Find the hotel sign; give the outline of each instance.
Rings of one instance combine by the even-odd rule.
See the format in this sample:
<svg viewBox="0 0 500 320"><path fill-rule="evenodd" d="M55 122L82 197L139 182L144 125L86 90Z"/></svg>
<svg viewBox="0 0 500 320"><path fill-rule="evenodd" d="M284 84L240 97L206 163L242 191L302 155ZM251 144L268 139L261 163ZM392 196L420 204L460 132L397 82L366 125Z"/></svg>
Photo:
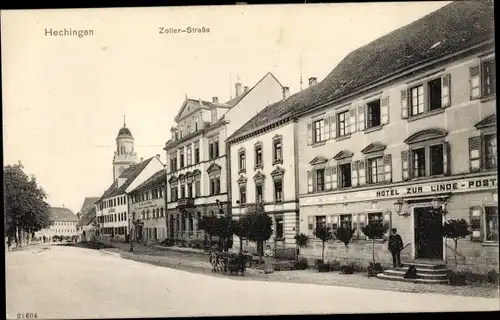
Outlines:
<svg viewBox="0 0 500 320"><path fill-rule="evenodd" d="M157 202L156 202L152 200L148 200L146 201L145 201L134 204L134 206L136 210L147 209L156 208L158 207Z"/></svg>
<svg viewBox="0 0 500 320"><path fill-rule="evenodd" d="M369 201L394 198L419 196L420 195L430 195L446 193L461 193L485 190L497 189L497 177L492 175L478 178L460 179L456 179L437 182L429 182L410 184L405 184L393 187L371 188L367 186L368 191L364 188L357 190L347 190L343 192L337 192L330 194L325 194L313 196L301 197L299 201L300 206L317 205L334 204L354 202Z"/></svg>
<svg viewBox="0 0 500 320"><path fill-rule="evenodd" d="M463 180L440 183L426 184L419 186L409 186L376 190L376 197L378 198L398 196L407 196L431 193L447 192L451 192L459 190L463 191L493 187L497 187L497 178Z"/></svg>

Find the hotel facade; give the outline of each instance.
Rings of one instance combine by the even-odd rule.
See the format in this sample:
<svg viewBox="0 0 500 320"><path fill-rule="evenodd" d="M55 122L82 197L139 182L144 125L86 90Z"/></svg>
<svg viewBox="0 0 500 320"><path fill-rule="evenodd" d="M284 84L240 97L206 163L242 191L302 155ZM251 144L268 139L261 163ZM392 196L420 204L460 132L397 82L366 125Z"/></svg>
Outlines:
<svg viewBox="0 0 500 320"><path fill-rule="evenodd" d="M379 223L398 230L405 245L401 255L403 261L416 260L455 264L453 241L441 238L439 231L443 223L449 219L465 219L471 226L472 235L458 241L458 264L460 268L482 273L498 268L498 227L495 62L493 32L491 28L492 6L487 4L459 2L447 6L409 25L395 31L351 53L318 86L319 100L297 112L300 230L309 235L313 242L300 252L311 259L321 257L321 241L313 236L313 231L321 225L335 229L341 226L356 229L348 254L343 243L335 239L329 242L325 251L327 259L345 259L367 264L372 259L371 244L361 230L366 224ZM387 265L392 261L385 242L377 241L375 251L377 261ZM444 214L435 214L438 207L444 209ZM452 41L453 36L462 39L462 43ZM377 57L368 53L377 51Z"/></svg>
<svg viewBox="0 0 500 320"><path fill-rule="evenodd" d="M186 98L175 120L178 126L171 128L171 138L166 144L164 149L167 155L167 174L166 209L167 237L178 244L187 246L200 245L206 240L206 236L198 227L198 223L203 216L210 215L231 215L231 208L228 195L228 164L225 140L228 135L239 126L242 120L241 116L248 113L253 115L269 103L277 101L281 98L282 87L273 75L268 73L252 88L243 87L240 83L236 83L236 97L224 103L220 102L216 96L210 101Z"/></svg>

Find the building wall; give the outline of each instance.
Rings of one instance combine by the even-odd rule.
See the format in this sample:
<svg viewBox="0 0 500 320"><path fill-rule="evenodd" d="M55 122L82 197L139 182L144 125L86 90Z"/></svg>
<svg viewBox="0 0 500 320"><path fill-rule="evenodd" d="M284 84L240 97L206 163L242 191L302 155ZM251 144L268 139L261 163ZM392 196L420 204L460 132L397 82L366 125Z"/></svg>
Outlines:
<svg viewBox="0 0 500 320"><path fill-rule="evenodd" d="M77 231L76 226L79 221L54 221L52 225L47 228L43 229L34 233L36 237L42 237L45 235L46 237L61 236L72 236L77 235Z"/></svg>
<svg viewBox="0 0 500 320"><path fill-rule="evenodd" d="M110 200L114 201L116 199L117 206L105 206L100 210L96 211L96 220L100 216L102 216L102 222L99 227L101 235L104 235L103 228L125 228L126 232L120 235L115 231L115 235L116 237L124 239L126 234L128 234L129 217L128 216L128 202L129 200L125 194L122 194L117 196L105 199L103 199L103 202ZM119 216L121 213L124 217L124 220L119 221ZM118 204L118 198L122 199L123 204ZM112 220L105 220L107 219L114 219ZM110 233L107 234L110 236Z"/></svg>
<svg viewBox="0 0 500 320"><path fill-rule="evenodd" d="M267 74L258 85L257 85L234 107L225 113L224 117L229 123L227 126L227 137L231 136L236 131L251 118L268 105L283 99L282 86L272 75Z"/></svg>
<svg viewBox="0 0 500 320"><path fill-rule="evenodd" d="M344 214L360 215L366 217L368 213L380 212L384 214L384 222L397 229L407 246L402 253L403 260L415 257L414 207L431 206L431 199L436 195L443 195L448 201L446 219L464 218L471 223L471 206L498 205L492 194L497 194L496 169L472 174L469 158L469 138L482 134L474 125L488 116L495 113L496 99L471 99L469 76L470 68L480 62L477 54L423 71L416 72L411 76L377 88L336 105L299 117L298 126L298 144L300 211L300 231L309 234L313 240L307 248L301 249L302 254L308 257L321 257L321 244L312 235L316 216L332 216L329 225L333 226L334 217ZM312 193L309 188L311 172L321 166L335 166L339 163L332 158L342 151L352 152L352 162L366 159L367 155L360 152L366 147L378 141L385 145L384 155L391 154L391 181L376 185L360 185L329 191ZM447 133L443 139L449 143L449 172L443 176L403 179L402 152L410 147L403 140L418 131L432 128L444 129ZM357 130L345 138L330 139L323 143L310 144L309 129L315 119L329 117L342 110L356 108L377 97L388 100L388 123L372 130L359 131L359 123L355 122ZM450 91L451 105L421 117L402 119L401 90L430 78L450 74ZM479 272L486 272L490 269L498 269L498 243L475 241L470 237L459 241L460 267ZM371 258L371 243L364 240L355 240L349 250L349 260L357 260L366 264ZM344 259L346 255L344 245L335 240L327 245L327 257L331 259ZM385 263L392 261L386 243L376 242L376 258ZM400 198L407 201L405 208L410 214L409 218L399 216L394 211L394 202ZM445 245L443 260L452 264L453 251ZM442 184L446 190L438 193ZM323 156L326 162L316 161Z"/></svg>
<svg viewBox="0 0 500 320"><path fill-rule="evenodd" d="M165 217L166 213L165 208L165 201L164 197L153 199L151 199L134 203L131 204L131 210L132 214L136 219L140 219L143 223L142 239L149 242L161 242L167 237L166 232L166 222ZM156 239L153 231L148 231L148 229L156 229ZM157 212L153 215L153 210Z"/></svg>
<svg viewBox="0 0 500 320"><path fill-rule="evenodd" d="M138 186L148 179L153 175L160 170L164 168L164 164L160 161L159 157L153 157L153 158L149 163L142 171L127 188L126 191L127 193L133 190Z"/></svg>

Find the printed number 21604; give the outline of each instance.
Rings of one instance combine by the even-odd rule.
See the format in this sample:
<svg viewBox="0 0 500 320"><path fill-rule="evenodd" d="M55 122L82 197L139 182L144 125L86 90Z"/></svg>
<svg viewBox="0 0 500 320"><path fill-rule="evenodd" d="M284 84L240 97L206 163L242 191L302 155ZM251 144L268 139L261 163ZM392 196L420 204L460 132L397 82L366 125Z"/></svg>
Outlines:
<svg viewBox="0 0 500 320"><path fill-rule="evenodd" d="M17 313L17 319L38 319L37 313Z"/></svg>

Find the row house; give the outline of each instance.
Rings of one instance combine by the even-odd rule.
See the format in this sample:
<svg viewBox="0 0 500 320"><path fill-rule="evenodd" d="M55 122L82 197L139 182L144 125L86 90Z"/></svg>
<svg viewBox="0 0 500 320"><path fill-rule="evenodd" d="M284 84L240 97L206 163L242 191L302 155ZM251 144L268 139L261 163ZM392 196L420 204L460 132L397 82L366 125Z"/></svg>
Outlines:
<svg viewBox="0 0 500 320"><path fill-rule="evenodd" d="M268 73L252 88L243 87L240 83L236 83L236 97L222 104L216 96L210 101L186 98L180 110L175 118L176 127L171 128L171 138L166 144L164 149L167 155L166 221L168 238L178 243L194 244L204 240L205 236L198 228L198 223L202 216L220 214L231 215L231 208L228 198L228 178L225 140L229 131L231 123L239 121L232 114L250 112L256 113L270 101L269 94L275 92L281 92L281 86L272 74ZM276 97L274 101L280 99Z"/></svg>
<svg viewBox="0 0 500 320"><path fill-rule="evenodd" d="M133 138L131 132L125 125L120 129L116 139L117 149L113 162L113 172L117 172L117 177L95 204L96 212L96 235L103 238L112 238L125 239L130 230L130 203L127 194L164 167L164 165L160 160L160 154L145 160L141 158L139 163L134 163L135 159L130 159L126 161L121 158L130 155L135 155L133 148ZM120 161L116 160L120 157Z"/></svg>
<svg viewBox="0 0 500 320"><path fill-rule="evenodd" d="M472 227L471 235L459 243L459 266L478 272L485 272L498 266L497 144L496 139L496 87L493 18L493 5L485 2L454 2L423 18L374 41L351 53L321 82L316 85L315 94L294 113L298 118L298 167L299 179L300 231L314 237L314 230L321 225L335 229L341 226L355 229L354 241L349 252L349 260L370 261L372 256L361 228L368 224L381 223L398 230L405 245L402 254L402 260L421 259L453 263L454 246L440 235L441 225L448 219L466 219ZM334 239L327 246L327 257L334 259L345 256L345 246ZM302 251L307 257L321 257L320 239L314 239L313 245ZM377 243L376 254L381 262L391 262L387 244ZM445 214L436 214L438 208L444 209Z"/></svg>
<svg viewBox="0 0 500 320"><path fill-rule="evenodd" d="M134 240L149 243L156 243L164 241L167 237L166 226L166 213L165 206L166 170L162 168L128 194L130 206L130 210L133 222L129 226L132 231L132 236Z"/></svg>

